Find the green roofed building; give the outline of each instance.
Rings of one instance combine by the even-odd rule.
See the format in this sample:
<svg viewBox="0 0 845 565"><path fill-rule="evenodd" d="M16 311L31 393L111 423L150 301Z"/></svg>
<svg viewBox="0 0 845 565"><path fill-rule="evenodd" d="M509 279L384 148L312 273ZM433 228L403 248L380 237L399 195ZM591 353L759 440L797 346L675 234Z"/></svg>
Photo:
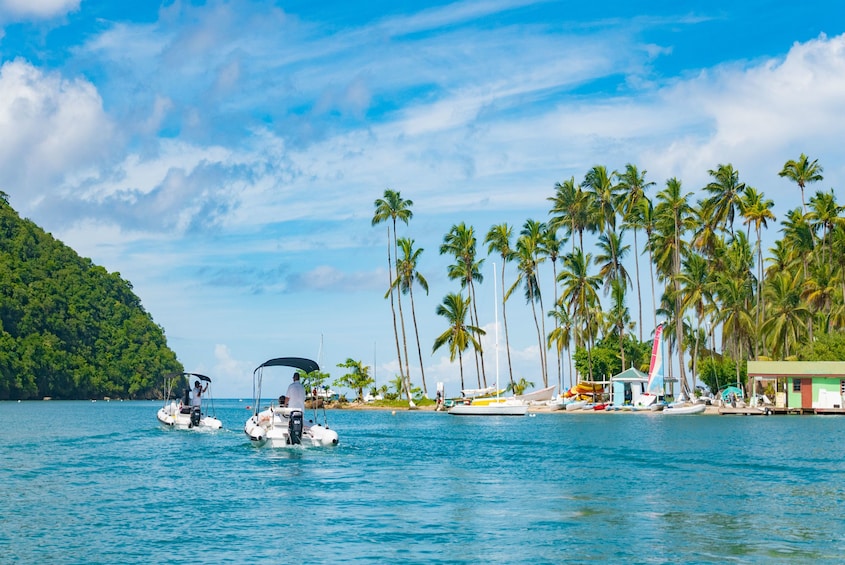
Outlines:
<svg viewBox="0 0 845 565"><path fill-rule="evenodd" d="M839 412L845 413L845 361L748 361L748 377L754 384L754 391L759 390L768 381L774 381L776 393L776 407L808 413Z"/></svg>

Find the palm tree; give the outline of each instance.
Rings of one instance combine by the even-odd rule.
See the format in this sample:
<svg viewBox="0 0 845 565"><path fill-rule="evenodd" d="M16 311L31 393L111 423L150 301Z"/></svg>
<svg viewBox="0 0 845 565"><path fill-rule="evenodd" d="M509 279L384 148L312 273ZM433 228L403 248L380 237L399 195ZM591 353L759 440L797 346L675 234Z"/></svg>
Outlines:
<svg viewBox="0 0 845 565"><path fill-rule="evenodd" d="M456 264L450 266L448 275L451 280L460 279L462 287L467 288L470 307L470 315L471 325L480 327L477 313L474 281L483 282L483 276L480 271L483 260L476 261L476 240L473 227L468 227L463 223L453 226L444 237L444 241L440 248L440 254L452 254L456 260ZM486 387L486 374L484 368L484 360L480 346L474 349L479 388L483 379L485 389Z"/></svg>
<svg viewBox="0 0 845 565"><path fill-rule="evenodd" d="M802 153L798 160L788 160L784 165L781 171L778 173L780 177L785 177L791 180L797 184L801 191L803 212L806 213L806 204L804 198L804 189L807 183L823 180L823 168L818 163L817 159L810 162L808 157Z"/></svg>
<svg viewBox="0 0 845 565"><path fill-rule="evenodd" d="M781 360L788 359L791 353L791 346L799 342L807 333L807 321L812 315L809 309L801 301L801 288L796 282L793 274L787 271L781 271L768 278L764 290L768 307L766 319L760 329L774 358Z"/></svg>
<svg viewBox="0 0 845 565"><path fill-rule="evenodd" d="M471 344L476 351L480 350L480 345L474 335L484 335L485 333L481 328L471 325L467 325L465 321L469 310L470 298L464 299L459 293L450 293L444 299L442 304L437 307L436 314L445 318L448 322L449 328L435 339L432 350L432 354L445 344L449 344L450 361L454 362L456 355L459 360L461 383L462 391L465 387L462 360L462 354Z"/></svg>
<svg viewBox="0 0 845 565"><path fill-rule="evenodd" d="M712 195L711 200L714 205L714 221L724 227L729 225L731 236L734 232L733 226L735 211L739 209L741 198L746 189L746 185L740 182L738 173L731 164L720 164L717 169L707 171L714 180L707 184L704 189Z"/></svg>
<svg viewBox="0 0 845 565"><path fill-rule="evenodd" d="M642 301L638 259L639 253L637 242L637 232L644 227L639 203L645 196L645 191L656 183L645 180L646 169L640 173L635 165L628 163L624 172L618 175L620 190L625 191L622 207L623 221L625 226L633 227L635 268L635 277L637 285L639 320L639 339L642 343L643 338Z"/></svg>
<svg viewBox="0 0 845 565"><path fill-rule="evenodd" d="M650 275L653 310L653 319L654 327L657 328L657 304L655 290L655 268L653 238L655 225L654 207L652 201L647 197L643 197L638 202L638 215L641 220L641 226L646 233L646 241L645 248L649 254L649 271Z"/></svg>
<svg viewBox="0 0 845 565"><path fill-rule="evenodd" d="M540 247L543 254L551 260L553 271L553 281L557 281L557 269L556 267L557 261L560 257L561 249L565 241L558 238L558 230L550 225L547 225L541 236L540 243ZM558 349L557 354L557 364L558 384L561 385L562 377L562 372L560 351ZM553 284L554 294L554 303L556 304L558 300L558 288L556 282ZM555 317L555 330L557 326L559 320ZM547 344L547 349L551 347Z"/></svg>
<svg viewBox="0 0 845 565"><path fill-rule="evenodd" d="M566 307L556 301L554 310L550 311L549 314L555 321L555 329L550 332L547 341L547 348L555 347L559 357L562 350L566 349L568 358L570 374L569 383L570 388L574 384L572 380L573 373L572 368L572 361L570 345L572 337L572 320ZM563 393L563 385L562 378L559 374L559 391Z"/></svg>
<svg viewBox="0 0 845 565"><path fill-rule="evenodd" d="M505 289L505 267L507 263L511 261L514 255L514 251L511 247L511 240L513 233L513 229L506 223L502 223L491 227L486 236L485 241L488 245L488 255L493 253L498 252L502 260L501 273L501 288ZM510 383L514 383L511 358L509 344L509 339L506 309L506 304L507 300L506 293L502 292L502 310L504 326L509 375Z"/></svg>
<svg viewBox="0 0 845 565"><path fill-rule="evenodd" d="M591 197L583 191L581 187L575 184L573 177L561 183L556 183L556 195L547 199L553 203L550 213L552 217L549 224L553 229L564 228L569 238L578 233L579 247L583 254L583 231L592 229L592 222L590 212ZM575 248L575 241L573 237L573 251Z"/></svg>
<svg viewBox="0 0 845 565"><path fill-rule="evenodd" d="M666 188L657 195L658 203L655 210L664 241L662 249L662 256L667 259L671 256L670 261L664 261L666 277L672 284L672 295L674 299L675 307L674 317L677 322L675 326L675 339L678 350L679 362L679 377L682 392L686 393L687 397L691 397L691 389L686 380L686 375L684 359L684 347L682 322L683 318L683 309L678 276L681 271L681 265L682 245L687 245L681 238L690 225L692 213L689 203L690 193L682 194L681 181L676 178L672 178L666 181ZM656 261L661 262L661 256Z"/></svg>
<svg viewBox="0 0 845 565"><path fill-rule="evenodd" d="M413 214L410 208L414 203L410 200L402 200L400 192L386 189L382 198L376 199L374 203L375 211L372 221L372 226L391 220L393 225L388 224L388 274L391 285L397 274L393 268L391 253L391 246L394 252L393 256L398 257L398 250L396 240L396 224L398 219L407 225ZM393 291L389 292L393 317L393 323L400 374L410 380L408 370L403 373L402 364L403 360L399 342L399 329L397 325ZM407 348L404 327L404 320L402 319L402 337L405 344L406 357L405 361L407 367ZM400 311L400 318L402 318L401 305L401 299L397 296L397 301Z"/></svg>
<svg viewBox="0 0 845 565"><path fill-rule="evenodd" d="M599 274L604 279L604 291L606 295L610 292L612 283L618 280L623 286L623 291L632 285L630 276L627 270L624 266L623 261L629 250L630 246L622 244L622 237L624 230L618 233L611 231L605 233L600 236L597 244L601 253L595 257L595 264L600 267Z"/></svg>
<svg viewBox="0 0 845 565"><path fill-rule="evenodd" d="M753 223L757 239L757 302L756 325L759 333L762 322L762 314L764 310L764 303L762 289L764 276L763 261L761 243L761 227L767 227L769 220L775 221L775 217L771 210L774 204L772 200L764 199L763 194L752 187L748 187L739 207L746 222L750 228ZM759 338L755 343L755 348L760 343ZM755 349L755 358L759 356L758 351Z"/></svg>
<svg viewBox="0 0 845 565"><path fill-rule="evenodd" d="M822 236L818 246L821 250L819 259L823 264L825 261L825 250L830 248L829 235L833 230L836 225L845 225L845 219L840 216L845 207L838 205L836 201L836 197L832 189L828 192L818 191L810 200L810 212L806 213L805 217L810 225L811 230L814 234L820 229L822 232Z"/></svg>
<svg viewBox="0 0 845 565"><path fill-rule="evenodd" d="M531 305L539 344L539 351L541 370L544 386L548 387L548 378L546 366L545 351L543 336L545 332L541 330L536 310L536 302L540 301L540 292L537 275L538 258L537 254L538 238L533 237L529 234L523 234L517 239L514 257L517 262L518 277L505 294L509 297L520 284L524 284L526 302Z"/></svg>
<svg viewBox="0 0 845 565"><path fill-rule="evenodd" d="M429 287L426 279L416 268L423 249L413 249L414 240L406 238L399 238L398 247L403 256L397 260L397 266L398 276L390 289L398 285L402 294L409 294L411 305L411 310L419 359L423 392L427 395L427 387L424 374L424 366L421 351L414 299L413 288L415 282L428 293Z"/></svg>
<svg viewBox="0 0 845 565"><path fill-rule="evenodd" d="M595 305L599 304L598 289L601 284L601 276L589 274L589 265L593 262L590 254L585 255L577 249L571 253L564 256L561 272L558 276L558 282L562 283L562 287L559 305L565 307L571 315L575 332L575 342L576 348L582 344L587 345L589 340L585 342L583 338L589 335L588 331L590 314L594 311Z"/></svg>

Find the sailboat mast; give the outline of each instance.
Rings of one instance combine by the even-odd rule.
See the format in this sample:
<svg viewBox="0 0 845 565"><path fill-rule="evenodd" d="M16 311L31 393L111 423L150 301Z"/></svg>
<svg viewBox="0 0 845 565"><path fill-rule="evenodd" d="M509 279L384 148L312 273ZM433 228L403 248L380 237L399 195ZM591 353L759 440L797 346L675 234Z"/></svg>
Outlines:
<svg viewBox="0 0 845 565"><path fill-rule="evenodd" d="M496 264L492 263L493 270L494 292L494 307L495 323L494 327L495 331L495 357L496 379L496 390L497 400L499 397L499 354L498 331L498 302L497 293L496 270Z"/></svg>

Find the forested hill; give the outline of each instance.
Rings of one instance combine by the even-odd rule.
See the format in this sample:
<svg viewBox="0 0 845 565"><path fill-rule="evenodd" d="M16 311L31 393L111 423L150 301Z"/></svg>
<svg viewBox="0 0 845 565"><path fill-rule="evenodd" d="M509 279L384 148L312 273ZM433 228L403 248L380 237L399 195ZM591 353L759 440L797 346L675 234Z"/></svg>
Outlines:
<svg viewBox="0 0 845 565"><path fill-rule="evenodd" d="M179 372L183 370L174 353L168 348L163 330L144 309L129 282L84 258L30 221L21 218L0 192L0 352L0 399L39 399L46 396L58 399L121 398L150 398L160 394L162 376L169 372Z"/></svg>

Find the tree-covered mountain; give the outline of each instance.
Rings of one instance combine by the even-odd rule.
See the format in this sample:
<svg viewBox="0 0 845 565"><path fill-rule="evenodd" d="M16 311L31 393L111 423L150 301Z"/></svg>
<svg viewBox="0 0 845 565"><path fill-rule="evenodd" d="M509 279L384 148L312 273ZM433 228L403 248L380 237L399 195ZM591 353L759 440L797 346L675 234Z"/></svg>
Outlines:
<svg viewBox="0 0 845 565"><path fill-rule="evenodd" d="M5 194L0 193L0 399L38 399L47 396L59 399L115 398L149 398L159 395L162 375L183 370L173 351L168 348L164 331L144 309L129 282L84 258L28 220L22 219L8 203Z"/></svg>

